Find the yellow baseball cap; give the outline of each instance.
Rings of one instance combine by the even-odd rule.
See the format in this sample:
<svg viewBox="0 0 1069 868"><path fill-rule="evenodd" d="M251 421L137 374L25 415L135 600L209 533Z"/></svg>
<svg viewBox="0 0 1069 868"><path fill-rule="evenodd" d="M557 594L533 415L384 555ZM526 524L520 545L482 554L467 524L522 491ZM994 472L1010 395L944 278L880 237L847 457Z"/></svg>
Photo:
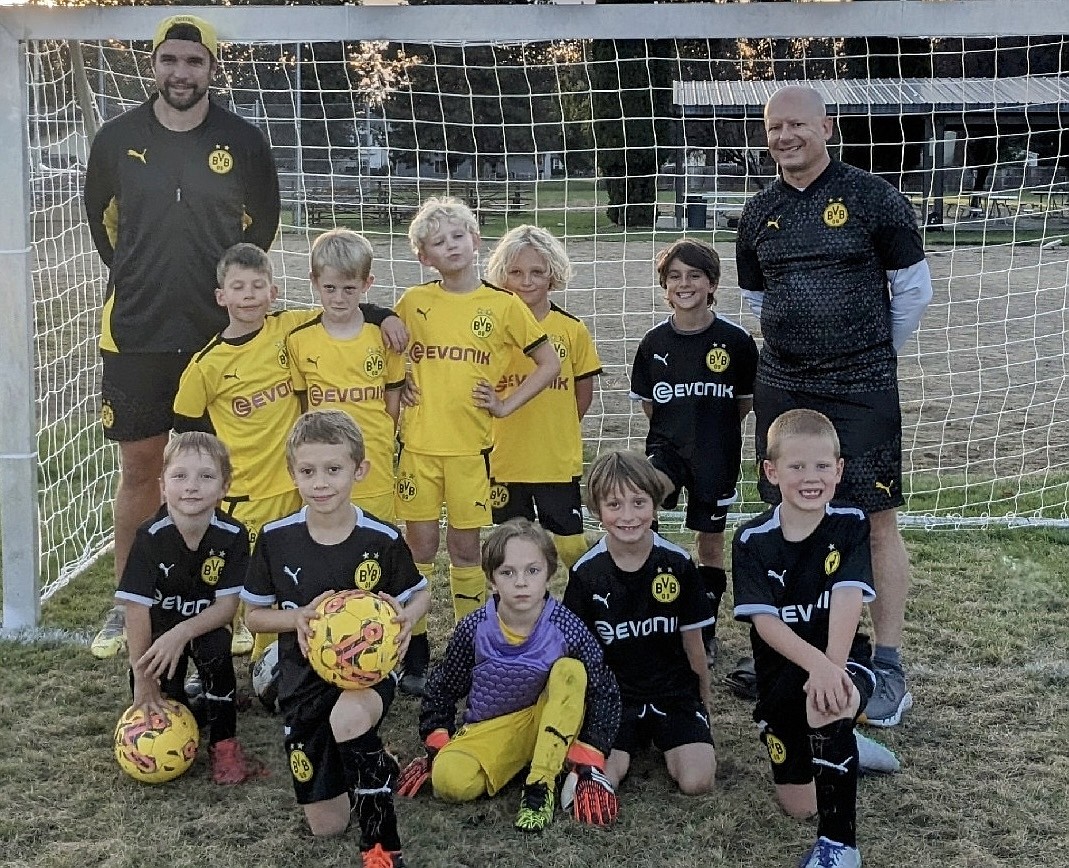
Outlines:
<svg viewBox="0 0 1069 868"><path fill-rule="evenodd" d="M199 43L205 46L213 57L217 57L218 38L212 25L203 19L196 16L183 14L169 17L163 20L157 28L153 39L152 48L154 53L160 44L168 39L177 39Z"/></svg>

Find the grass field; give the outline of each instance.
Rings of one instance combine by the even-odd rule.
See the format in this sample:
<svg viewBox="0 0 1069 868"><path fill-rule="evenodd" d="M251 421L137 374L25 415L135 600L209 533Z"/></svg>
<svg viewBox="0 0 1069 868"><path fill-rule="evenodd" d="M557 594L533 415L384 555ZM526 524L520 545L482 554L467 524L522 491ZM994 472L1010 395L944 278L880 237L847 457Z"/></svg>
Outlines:
<svg viewBox="0 0 1069 868"><path fill-rule="evenodd" d="M866 865L959 868L1065 865L1069 848L1069 611L1069 534L1053 531L907 532L915 573L905 641L917 706L899 729L872 732L899 753L904 771L894 778L863 778L859 798L859 837ZM0 641L0 728L6 736L0 769L0 866L18 868L253 866L349 866L358 863L356 834L325 842L311 839L295 804L280 743L280 720L255 707L239 717L240 736L273 769L270 779L229 789L211 784L204 749L190 773L173 783L149 788L126 779L112 759L110 739L115 720L129 702L123 661L95 662L84 645L61 642L32 646ZM449 807L425 797L398 805L408 863L418 868L544 866L731 866L769 868L792 865L814 834L813 824L791 822L774 807L767 767L750 720L750 708L717 683L715 725L719 763L717 792L691 799L671 792L660 756L642 757L621 789L622 819L612 832L582 828L560 815L545 835L528 838L511 828L520 793L514 784L494 800ZM45 604L44 625L88 636L109 602L111 564L106 560ZM394 704L383 730L387 740L405 761L417 753L416 701L402 697ZM716 681L747 648L747 637L739 624L725 622ZM439 616L431 629L438 649L449 626Z"/></svg>

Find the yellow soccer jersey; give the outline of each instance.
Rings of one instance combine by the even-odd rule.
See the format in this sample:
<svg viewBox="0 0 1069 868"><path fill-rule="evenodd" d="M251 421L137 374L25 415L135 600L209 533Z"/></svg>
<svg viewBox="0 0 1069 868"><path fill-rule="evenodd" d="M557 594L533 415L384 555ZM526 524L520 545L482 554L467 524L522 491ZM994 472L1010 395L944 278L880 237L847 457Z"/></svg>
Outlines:
<svg viewBox="0 0 1069 868"><path fill-rule="evenodd" d="M601 374L601 364L595 345L585 324L552 303L550 311L540 323L545 329L561 361L561 374L547 388L509 416L493 420L494 449L491 455L491 474L496 482L568 482L582 474L582 438L574 388L574 382ZM517 351L513 351L507 371L496 382L496 390L501 399L513 392L535 368L534 361Z"/></svg>
<svg viewBox="0 0 1069 868"><path fill-rule="evenodd" d="M391 493L394 488L393 462L395 438L394 421L387 411L385 399L386 390L402 388L405 377L405 358L385 348L379 327L366 322L360 333L351 339L336 339L329 334L321 322L321 315L296 329L287 338L291 373L295 391L306 393L308 409L340 409L349 414L359 426L364 436L366 456L371 466L368 476L354 487L354 498Z"/></svg>
<svg viewBox="0 0 1069 868"><path fill-rule="evenodd" d="M411 334L408 351L413 379L420 391L419 404L403 411L402 441L406 449L416 453L441 456L477 454L489 450L492 441L490 413L474 405L471 392L479 379L496 384L504 373L513 348L527 354L547 339L546 333L522 301L510 293L484 283L470 293L450 293L437 281L410 287L394 307Z"/></svg>
<svg viewBox="0 0 1069 868"><path fill-rule="evenodd" d="M182 376L174 405L175 414L196 419L208 415L216 434L229 447L234 473L228 496L257 499L271 497L295 489L285 461L285 443L300 411L289 368L286 337L292 329L315 316L316 311L277 311L268 315L262 329L253 335L231 341L217 336L191 360Z"/></svg>

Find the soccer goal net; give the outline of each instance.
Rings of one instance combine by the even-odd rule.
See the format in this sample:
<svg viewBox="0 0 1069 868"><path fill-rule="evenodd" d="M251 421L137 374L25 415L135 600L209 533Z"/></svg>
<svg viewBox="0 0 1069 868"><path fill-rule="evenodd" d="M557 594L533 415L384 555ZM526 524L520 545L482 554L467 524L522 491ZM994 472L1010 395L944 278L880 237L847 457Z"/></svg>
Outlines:
<svg viewBox="0 0 1069 868"><path fill-rule="evenodd" d="M421 199L450 194L471 203L482 225L483 257L507 228L528 222L548 228L565 242L575 274L553 301L587 322L605 368L584 426L588 459L606 448L643 445L646 417L628 398L629 365L642 334L668 314L653 268L654 253L684 233L714 242L725 265L716 310L759 336L759 326L740 299L734 268L734 233L744 201L775 178L760 122L764 100L783 83L807 81L819 88L836 123L835 154L889 179L917 209L934 278L936 299L899 361L903 408L906 521L927 526L1065 523L1069 498L1069 394L1065 391L1069 261L1069 140L1062 120L1069 109L1068 44L1069 10L1058 0L974 3L730 4L587 6L482 6L190 8L215 22L223 42L214 97L258 125L270 141L280 171L284 223L272 251L285 304L310 305L307 254L316 233L336 225L362 231L376 246L374 300L390 304L405 287L425 279L404 234ZM16 304L0 354L7 375L0 460L5 493L36 490L37 498L2 501L6 625L23 619L9 607L12 565L39 564L38 599L46 599L108 547L118 458L99 426L97 327L106 278L85 225L80 195L89 143L99 125L138 104L154 91L148 41L162 9L0 10L0 68L15 72L0 89L6 116L24 121L7 139L24 161L0 169L13 195L0 224ZM736 517L758 511L750 440ZM18 171L27 178L20 201Z"/></svg>

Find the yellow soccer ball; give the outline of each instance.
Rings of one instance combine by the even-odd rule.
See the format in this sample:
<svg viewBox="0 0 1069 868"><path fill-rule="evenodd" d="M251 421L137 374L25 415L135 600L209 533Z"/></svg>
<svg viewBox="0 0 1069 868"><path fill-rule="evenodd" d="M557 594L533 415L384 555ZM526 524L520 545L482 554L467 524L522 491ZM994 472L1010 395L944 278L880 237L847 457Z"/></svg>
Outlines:
<svg viewBox="0 0 1069 868"><path fill-rule="evenodd" d="M146 783L160 783L172 780L183 774L192 764L197 754L199 733L195 718L186 706L174 700L165 700L166 715L150 714L147 719L143 711L132 707L125 711L116 725L114 736L114 754L121 768L133 779Z"/></svg>
<svg viewBox="0 0 1069 868"><path fill-rule="evenodd" d="M389 675L399 662L397 640L401 627L392 621L397 612L389 603L379 597L361 590L354 589L339 592L323 600L317 607L318 618L312 622L313 632L309 639L309 663L320 677L341 689L361 689L375 685Z"/></svg>

